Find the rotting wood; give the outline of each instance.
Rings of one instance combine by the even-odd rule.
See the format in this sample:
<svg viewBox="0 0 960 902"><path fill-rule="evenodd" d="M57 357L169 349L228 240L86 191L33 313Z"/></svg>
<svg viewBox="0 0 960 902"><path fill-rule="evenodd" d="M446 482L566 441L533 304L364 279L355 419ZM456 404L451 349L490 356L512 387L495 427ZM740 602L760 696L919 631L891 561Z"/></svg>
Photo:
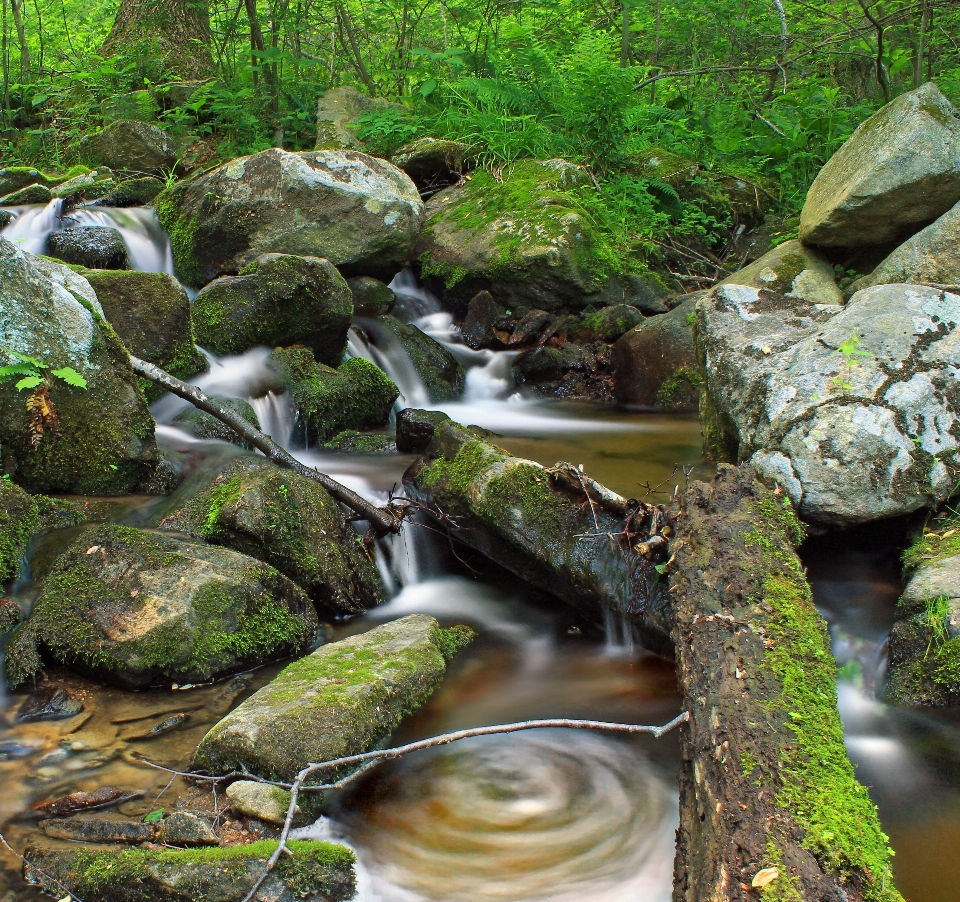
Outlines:
<svg viewBox="0 0 960 902"><path fill-rule="evenodd" d="M338 501L357 514L360 519L366 520L379 535L399 532L402 525L402 516L399 510L390 505L381 507L370 502L326 474L302 464L268 436L258 430L234 411L220 404L197 388L174 377L154 365L130 355L133 372L178 396L224 423L274 463L320 484Z"/></svg>

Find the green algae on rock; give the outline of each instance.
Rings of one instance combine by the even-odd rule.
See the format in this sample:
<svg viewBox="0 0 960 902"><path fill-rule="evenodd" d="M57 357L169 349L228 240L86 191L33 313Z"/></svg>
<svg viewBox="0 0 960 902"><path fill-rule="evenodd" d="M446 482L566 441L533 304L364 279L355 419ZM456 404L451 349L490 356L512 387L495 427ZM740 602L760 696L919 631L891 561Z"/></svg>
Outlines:
<svg viewBox="0 0 960 902"><path fill-rule="evenodd" d="M21 558L30 539L40 528L40 520L36 500L27 493L7 479L0 479L0 583L13 578L19 570Z"/></svg>
<svg viewBox="0 0 960 902"><path fill-rule="evenodd" d="M351 358L336 369L318 363L309 349L294 347L275 350L270 359L286 389L292 393L297 412L302 417L309 441L319 443L327 440L345 429L364 430L376 429L386 424L399 391L389 377L373 363L361 357Z"/></svg>
<svg viewBox="0 0 960 902"><path fill-rule="evenodd" d="M321 486L294 473L279 468L264 459L244 456L231 461L218 473L210 485L189 500L185 506L165 519L164 526L263 560L297 583L319 604L334 614L356 614L383 602L384 595L378 571L356 531L346 522L338 505Z"/></svg>
<svg viewBox="0 0 960 902"><path fill-rule="evenodd" d="M19 686L41 667L40 654L44 651L56 661L130 688L173 682L194 682L293 654L311 644L317 632L317 616L309 599L301 589L270 566L230 550L191 543L122 526L104 525L86 528L57 560L42 582L31 615L10 640L6 664L8 684Z"/></svg>
<svg viewBox="0 0 960 902"><path fill-rule="evenodd" d="M263 840L251 844L188 850L104 849L28 849L24 872L25 880L58 897L66 887L75 897L110 902L240 902L266 867L267 861L277 846L275 841ZM353 852L343 846L326 842L294 840L287 843L292 855L283 855L255 898L275 902L349 902L356 890Z"/></svg>
<svg viewBox="0 0 960 902"><path fill-rule="evenodd" d="M333 265L325 259L272 253L261 255L236 276L223 276L208 284L193 300L193 320L197 341L203 348L219 356L242 353L260 345L271 347L299 344L309 347L319 361L335 367L342 361L353 311L352 294L346 282Z"/></svg>
<svg viewBox="0 0 960 902"><path fill-rule="evenodd" d="M288 666L281 674L235 709L210 730L198 746L193 765L214 773L225 773L243 766L258 776L290 781L308 764L368 751L390 734L406 715L422 707L445 673L447 658L472 639L473 631L466 627L441 628L433 617L416 614L379 626L367 632L325 646Z"/></svg>

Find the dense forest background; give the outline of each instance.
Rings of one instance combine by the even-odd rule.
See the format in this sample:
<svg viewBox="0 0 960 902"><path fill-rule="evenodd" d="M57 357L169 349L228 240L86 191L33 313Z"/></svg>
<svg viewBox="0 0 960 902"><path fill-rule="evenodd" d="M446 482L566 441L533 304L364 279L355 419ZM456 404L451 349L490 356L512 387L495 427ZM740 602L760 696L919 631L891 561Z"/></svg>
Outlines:
<svg viewBox="0 0 960 902"><path fill-rule="evenodd" d="M603 220L614 253L651 250L665 227L704 248L730 235L729 205L703 202L718 177L737 178L758 203L787 217L798 208L815 173L862 119L891 97L933 78L948 97L960 100L960 2L956 0L622 0L155 0L22 0L2 0L2 161L64 169L79 158L82 138L118 117L156 120L201 164L277 146L313 149L317 97L330 86L353 84L369 95L399 103L361 115L358 133L372 152L385 156L423 134L458 139L475 147L478 163L495 175L516 159L563 157L588 168L596 190L582 200L590 215ZM679 194L668 167L652 170L643 163L653 154L699 164L691 179L704 190Z"/></svg>

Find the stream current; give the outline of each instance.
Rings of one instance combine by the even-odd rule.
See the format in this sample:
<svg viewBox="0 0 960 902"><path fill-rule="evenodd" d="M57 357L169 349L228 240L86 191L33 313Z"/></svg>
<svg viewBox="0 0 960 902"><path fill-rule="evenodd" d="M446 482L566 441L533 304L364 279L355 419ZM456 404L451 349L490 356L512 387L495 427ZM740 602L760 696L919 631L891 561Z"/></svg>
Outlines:
<svg viewBox="0 0 960 902"><path fill-rule="evenodd" d="M465 741L381 766L299 835L344 840L358 852L358 902L574 902L666 902L671 896L678 756L676 737L620 739L576 731L538 731ZM613 619L597 630L548 595L491 565L471 575L432 532L412 525L376 550L391 601L361 617L327 625L330 640L363 631L384 620L419 612L475 626L479 638L452 661L446 678L423 709L403 723L392 740L399 743L459 728L542 717L577 717L656 724L668 721L681 707L672 665L635 646L627 628ZM884 647L899 590L899 536L881 530L810 540L802 551L818 604L826 617L843 678L838 687L849 752L870 789L894 848L897 884L909 902L960 902L960 715L891 709L873 699L871 688L882 678ZM51 667L49 676L84 702L85 712L68 721L16 724L13 717L23 697L0 693L0 831L21 850L35 824L26 813L35 802L108 785L141 793L118 809L131 817L175 806L184 785L132 758L133 751L174 769L187 769L195 746L209 727L282 668L281 663L208 686L130 694ZM694 464L699 478L710 476L695 416L630 413L596 405L531 400L516 390L510 376L510 352L471 351L459 342L451 317L405 272L392 285L399 299L395 313L444 343L468 369L463 401L440 406L456 420L497 431L506 450L548 465L566 459L625 496L643 494L637 484L669 482L675 464ZM383 498L400 479L411 457L320 454L304 446L287 396L273 392L264 349L210 363L211 371L195 380L206 392L250 399L265 430L299 456L370 498ZM63 224L56 202L46 207L20 208L2 234L32 253L43 253L48 232L67 225L111 225L120 229L136 269L173 272L168 243L150 210L76 209ZM154 404L158 443L187 455L189 477L173 498L125 498L102 503L105 517L149 529L239 448L193 438L171 422L184 404L169 396ZM375 360L403 391L398 406L429 406L425 390L400 346L370 346L358 321L347 352ZM28 611L37 577L74 533L64 529L36 540L10 593ZM7 854L0 877L0 901L38 899L19 879L17 862ZM136 738L175 712L189 715L181 729L150 740Z"/></svg>

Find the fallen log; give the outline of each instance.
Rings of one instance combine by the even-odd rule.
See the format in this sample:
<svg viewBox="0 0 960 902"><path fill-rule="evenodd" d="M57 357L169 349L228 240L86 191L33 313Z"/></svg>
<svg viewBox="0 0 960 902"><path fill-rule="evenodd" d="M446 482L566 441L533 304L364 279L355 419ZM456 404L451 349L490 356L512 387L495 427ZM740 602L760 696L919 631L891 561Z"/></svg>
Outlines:
<svg viewBox="0 0 960 902"><path fill-rule="evenodd" d="M675 863L674 902L699 902L774 898L803 902L902 902L891 877L891 853L866 788L857 782L845 750L835 691L836 668L823 622L815 608L795 548L805 532L786 495L773 493L758 482L751 468L721 465L713 484L693 483L685 495L675 541L671 593L675 606L672 634L684 709L691 713L690 729L681 732L680 823Z"/></svg>
<svg viewBox="0 0 960 902"><path fill-rule="evenodd" d="M399 532L402 524L402 517L391 505L380 507L370 502L326 474L302 464L269 437L254 427L241 416L203 393L199 388L179 380L154 365L130 355L133 372L189 402L197 408L210 414L230 428L274 463L320 484L338 501L357 514L359 518L368 521L373 529L380 535Z"/></svg>

